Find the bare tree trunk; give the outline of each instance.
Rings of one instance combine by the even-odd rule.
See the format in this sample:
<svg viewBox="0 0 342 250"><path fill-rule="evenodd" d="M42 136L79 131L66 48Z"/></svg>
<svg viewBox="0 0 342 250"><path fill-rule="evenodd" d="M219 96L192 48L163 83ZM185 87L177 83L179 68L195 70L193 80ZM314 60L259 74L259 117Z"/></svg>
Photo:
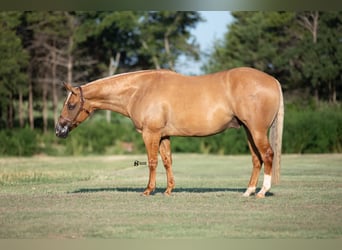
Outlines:
<svg viewBox="0 0 342 250"><path fill-rule="evenodd" d="M310 12L306 15L301 15L300 18L300 24L309 31L312 35L312 39L314 44L318 43L317 42L318 28L319 12L317 11L313 11L311 12Z"/></svg>
<svg viewBox="0 0 342 250"><path fill-rule="evenodd" d="M161 69L161 66L160 66L158 58L156 56L152 56L152 59L156 69Z"/></svg>
<svg viewBox="0 0 342 250"><path fill-rule="evenodd" d="M299 23L306 29L310 32L312 36L312 40L313 44L316 44L317 42L318 30L319 12L317 11L312 11L307 14L304 14L300 16L300 18ZM319 86L315 85L314 87L315 97L316 104L319 104Z"/></svg>
<svg viewBox="0 0 342 250"><path fill-rule="evenodd" d="M169 67L172 70L174 70L175 66L174 68L174 61L173 61L170 49L170 46L168 36L169 35L165 34L164 39L164 43L165 51L167 55Z"/></svg>
<svg viewBox="0 0 342 250"><path fill-rule="evenodd" d="M115 61L112 55L110 58L110 61L108 67L108 76L111 76L115 74L119 66L119 65L121 54L120 52L116 52ZM112 111L108 110L106 112L106 119L109 124L111 120L111 112Z"/></svg>
<svg viewBox="0 0 342 250"><path fill-rule="evenodd" d="M180 12L177 12L177 14L174 20L173 19L173 24L169 26L164 35L164 46L165 50L168 60L169 68L174 71L175 65L174 59L172 57L172 53L171 53L169 37L178 25L181 19L182 15Z"/></svg>
<svg viewBox="0 0 342 250"><path fill-rule="evenodd" d="M42 85L42 95L43 109L42 113L43 119L43 132L45 133L47 132L48 122L48 105L47 101L48 89L48 83L46 82L45 81Z"/></svg>
<svg viewBox="0 0 342 250"><path fill-rule="evenodd" d="M314 90L314 99L317 105L319 104L319 91L317 85Z"/></svg>
<svg viewBox="0 0 342 250"><path fill-rule="evenodd" d="M68 47L67 58L67 75L68 83L72 84L73 78L72 73L73 75L73 61L72 50L74 41L72 36L70 36L69 39Z"/></svg>
<svg viewBox="0 0 342 250"><path fill-rule="evenodd" d="M71 32L70 36L69 34L67 53L67 73L68 83L72 84L73 78L73 57L72 52L74 44L74 37L73 37L76 26L74 17L67 12L64 12L68 19L68 23L69 29Z"/></svg>
<svg viewBox="0 0 342 250"><path fill-rule="evenodd" d="M19 104L18 111L19 124L22 129L24 126L23 107L23 94L21 89L19 87L19 94L18 92L19 97L18 100Z"/></svg>
<svg viewBox="0 0 342 250"><path fill-rule="evenodd" d="M328 85L329 87L329 95L328 93L329 97L328 95L329 101L331 103L336 104L336 87L334 83L332 83L334 82L330 80Z"/></svg>
<svg viewBox="0 0 342 250"><path fill-rule="evenodd" d="M11 92L9 96L9 101L7 105L7 128L13 128L13 96Z"/></svg>
<svg viewBox="0 0 342 250"><path fill-rule="evenodd" d="M58 109L57 111L58 103L57 87L56 80L56 71L57 65L56 60L57 55L56 54L56 50L53 50L52 53L52 63L51 67L52 85L52 90L53 108L54 120L54 124L56 124L58 119Z"/></svg>
<svg viewBox="0 0 342 250"><path fill-rule="evenodd" d="M334 83L333 82L332 91L332 101L335 105L337 102L337 98L336 87Z"/></svg>
<svg viewBox="0 0 342 250"><path fill-rule="evenodd" d="M152 60L154 64L156 69L161 69L161 68L158 58L154 55L152 55ZM146 42L142 40L142 44L143 46L146 50L150 50Z"/></svg>
<svg viewBox="0 0 342 250"><path fill-rule="evenodd" d="M31 68L30 70L30 74L28 90L28 109L29 121L30 127L33 131L34 127L34 123L33 108L33 90L32 81L32 77Z"/></svg>

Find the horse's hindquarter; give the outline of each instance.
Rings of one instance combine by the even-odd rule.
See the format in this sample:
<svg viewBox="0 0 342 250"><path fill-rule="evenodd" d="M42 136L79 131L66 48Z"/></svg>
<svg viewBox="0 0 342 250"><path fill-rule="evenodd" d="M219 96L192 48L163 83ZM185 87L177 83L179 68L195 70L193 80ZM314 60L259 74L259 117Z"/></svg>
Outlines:
<svg viewBox="0 0 342 250"><path fill-rule="evenodd" d="M256 126L268 129L275 117L279 108L280 98L279 84L277 80L271 76L263 72L250 68L236 68L227 72L227 81L229 85L229 90L232 108L235 115L244 123L248 126Z"/></svg>

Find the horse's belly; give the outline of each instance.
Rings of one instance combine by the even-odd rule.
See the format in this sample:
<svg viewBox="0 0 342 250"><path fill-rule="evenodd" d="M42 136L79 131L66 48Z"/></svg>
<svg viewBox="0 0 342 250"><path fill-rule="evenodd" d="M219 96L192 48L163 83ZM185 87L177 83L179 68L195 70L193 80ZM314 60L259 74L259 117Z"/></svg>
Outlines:
<svg viewBox="0 0 342 250"><path fill-rule="evenodd" d="M223 115L212 117L197 115L190 115L187 117L182 117L178 119L174 119L174 121L170 121L166 127L165 135L176 136L206 136L215 134L219 133L223 131L229 127L238 127L237 122L235 122L235 118L227 115Z"/></svg>

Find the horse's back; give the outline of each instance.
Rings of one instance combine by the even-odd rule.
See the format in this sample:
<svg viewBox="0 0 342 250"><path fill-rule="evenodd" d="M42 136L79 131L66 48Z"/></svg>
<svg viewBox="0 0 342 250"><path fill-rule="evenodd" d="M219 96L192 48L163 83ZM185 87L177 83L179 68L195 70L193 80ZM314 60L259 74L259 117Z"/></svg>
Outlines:
<svg viewBox="0 0 342 250"><path fill-rule="evenodd" d="M259 87L257 88L263 87L270 88L276 90L277 90L277 80L272 76L266 73L256 69L247 67L238 67L240 68L235 68L230 70L224 71L228 78L227 81L231 86L235 88L240 87L247 87L252 89L254 87Z"/></svg>

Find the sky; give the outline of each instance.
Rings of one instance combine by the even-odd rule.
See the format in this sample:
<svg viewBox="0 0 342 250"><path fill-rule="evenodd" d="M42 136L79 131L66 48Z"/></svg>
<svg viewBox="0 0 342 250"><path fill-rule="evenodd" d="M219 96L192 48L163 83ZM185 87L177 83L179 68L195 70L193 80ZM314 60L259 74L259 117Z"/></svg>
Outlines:
<svg viewBox="0 0 342 250"><path fill-rule="evenodd" d="M227 25L233 21L233 18L230 14L230 12L224 11L200 11L200 13L206 21L198 23L195 29L191 32L196 39L200 46L201 54L209 52L212 48L214 41L219 39L223 39L224 35L227 31ZM176 65L176 71L183 74L190 75L199 75L204 73L200 69L205 60L205 56L201 55L201 61L197 62L188 58L181 57L179 61Z"/></svg>

